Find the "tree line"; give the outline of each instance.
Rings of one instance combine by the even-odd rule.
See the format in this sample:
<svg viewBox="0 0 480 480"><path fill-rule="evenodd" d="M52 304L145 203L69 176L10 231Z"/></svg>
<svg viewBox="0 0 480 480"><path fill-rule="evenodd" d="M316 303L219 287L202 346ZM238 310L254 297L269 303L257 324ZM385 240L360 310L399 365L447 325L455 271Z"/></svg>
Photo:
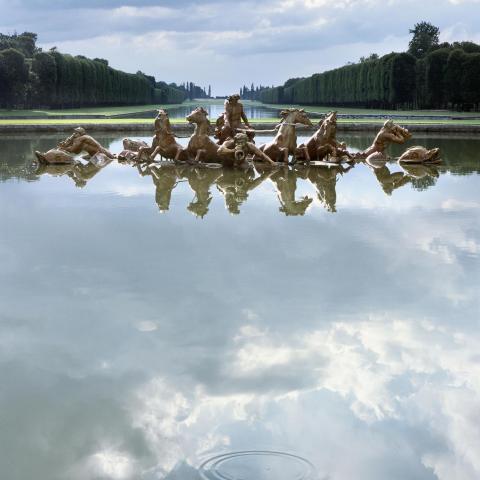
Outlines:
<svg viewBox="0 0 480 480"><path fill-rule="evenodd" d="M125 72L112 68L104 58L89 59L80 55L76 56L60 53L55 47L48 51L44 51L36 46L37 34L30 32L20 34L6 35L0 33L0 108L58 108L145 104L158 103L165 104L180 103L189 98L203 98L207 96L205 90L188 81L180 86L159 81L139 71L135 74Z"/></svg>
<svg viewBox="0 0 480 480"><path fill-rule="evenodd" d="M245 85L241 88L240 87L240 92L241 98L248 100L260 100L261 92L264 90L270 88L261 85L259 86L255 86L253 82L250 87L249 89L249 87Z"/></svg>
<svg viewBox="0 0 480 480"><path fill-rule="evenodd" d="M281 86L264 89L259 93L259 98L263 103L285 104L289 103L300 104L342 106L390 109L429 109L480 110L480 45L470 42L439 43L439 29L426 22L420 22L410 31L413 35L407 52L393 53L380 57L374 54L366 58L361 58L359 62L308 77L291 79Z"/></svg>

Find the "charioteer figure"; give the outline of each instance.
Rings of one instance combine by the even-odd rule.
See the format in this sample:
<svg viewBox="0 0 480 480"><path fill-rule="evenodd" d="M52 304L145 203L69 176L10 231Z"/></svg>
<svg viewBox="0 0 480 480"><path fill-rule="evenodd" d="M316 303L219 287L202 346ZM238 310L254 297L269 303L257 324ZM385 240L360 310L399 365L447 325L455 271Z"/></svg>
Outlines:
<svg viewBox="0 0 480 480"><path fill-rule="evenodd" d="M225 111L219 118L216 123L216 132L215 136L218 140L219 145L223 144L228 138L233 138L239 129L249 129L251 128L247 117L244 111L243 105L240 101L240 95L234 94L228 97L225 101ZM253 140L254 132L248 132L249 140Z"/></svg>

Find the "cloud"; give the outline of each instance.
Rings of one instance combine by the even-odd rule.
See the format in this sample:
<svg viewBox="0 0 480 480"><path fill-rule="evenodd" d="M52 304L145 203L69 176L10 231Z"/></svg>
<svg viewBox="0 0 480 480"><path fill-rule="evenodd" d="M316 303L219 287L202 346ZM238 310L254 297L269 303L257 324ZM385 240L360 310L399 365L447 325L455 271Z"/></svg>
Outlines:
<svg viewBox="0 0 480 480"><path fill-rule="evenodd" d="M109 58L112 65L130 71L142 70L164 80L181 82L188 79L201 84L213 84L221 94L249 83L279 84L294 76L303 76L341 65L374 52L382 54L407 48L409 27L425 18L441 27L443 40L479 39L478 24L473 20L472 9L476 9L478 2L427 1L420 4L411 0L382 2L378 0L347 0L336 2L324 0L295 0L256 2L210 1L203 3L189 1L168 1L161 4L153 1L108 1L64 2L20 1L9 2L0 0L2 10L1 31L38 31L40 43L47 48L54 45L67 52ZM251 65L262 65L262 69L253 69ZM221 72L212 79L212 71Z"/></svg>

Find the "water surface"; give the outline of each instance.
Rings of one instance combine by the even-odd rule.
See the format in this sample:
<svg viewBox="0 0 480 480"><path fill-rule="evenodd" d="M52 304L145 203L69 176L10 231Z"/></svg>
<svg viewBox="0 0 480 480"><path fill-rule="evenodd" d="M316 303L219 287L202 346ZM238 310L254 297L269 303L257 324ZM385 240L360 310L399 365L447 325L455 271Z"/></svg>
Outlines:
<svg viewBox="0 0 480 480"><path fill-rule="evenodd" d="M361 163L352 169L320 167L241 171L159 165L149 171L114 162L101 170L90 167L36 170L31 166L32 150L48 150L60 137L0 137L0 463L4 479L187 479L216 478L201 468L225 460L243 480L311 476L308 465L315 466L315 478L373 480L474 480L480 477L480 335L479 330L480 174L480 140L463 137L416 137L416 143L442 147L444 162L442 166L403 170L393 162L376 171ZM351 149L366 148L371 136L344 136ZM285 456L264 458L259 452L280 452L302 460L284 467ZM116 153L121 149L121 137L98 137ZM257 452L250 464L237 452Z"/></svg>

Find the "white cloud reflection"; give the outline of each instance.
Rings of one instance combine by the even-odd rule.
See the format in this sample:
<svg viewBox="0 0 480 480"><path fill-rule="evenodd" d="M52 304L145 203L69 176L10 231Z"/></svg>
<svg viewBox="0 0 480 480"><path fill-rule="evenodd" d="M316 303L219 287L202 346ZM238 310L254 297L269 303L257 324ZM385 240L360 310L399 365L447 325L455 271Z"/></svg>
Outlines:
<svg viewBox="0 0 480 480"><path fill-rule="evenodd" d="M157 216L153 194L130 197L112 195L111 186L151 185L151 178L139 177L135 170L111 165L79 192L68 179L41 177L40 181L2 183L0 256L5 267L0 273L0 412L0 461L4 478L115 479L194 479L195 469L206 458L229 450L272 449L297 453L315 463L321 477L337 480L473 480L479 477L480 354L478 261L479 217L473 204L479 176L441 174L436 184L421 192L408 185L387 197L370 170L356 167L339 181L338 192L349 198L336 215L314 208L304 217L286 217L279 212L273 184L266 182L251 194L237 217L226 216L221 193L213 188L214 200L205 221L195 220L185 208L193 195L187 181L174 191L171 214ZM316 187L299 178L297 195L317 195ZM466 143L461 139L451 144L452 152ZM382 197L390 200L378 209Z"/></svg>
<svg viewBox="0 0 480 480"><path fill-rule="evenodd" d="M224 366L234 378L270 370L280 363L289 375L297 375L291 353L301 351L302 369L316 372L316 380L304 389L254 395L211 395L200 385L191 385L188 390L180 392L163 380L153 380L139 390L131 411L135 427L142 428L160 462L157 467L167 472L184 459L194 466L209 452L218 452L245 447L245 441L261 446L265 444L292 448L309 456L320 471L335 479L346 480L352 471L357 471L357 478L384 479L381 467L377 469L375 463L387 455L380 439L390 442L396 437L404 444L394 453L404 462L410 453L404 447L411 441L423 466L416 477L406 475L411 465L390 478L430 478L429 469L433 470L438 480L475 480L480 473L480 466L477 453L480 447L480 433L476 420L480 411L480 339L478 335L468 336L455 329L440 327L426 320L400 320L378 317L355 323L341 323L294 338L286 346L284 338L279 345L270 340L276 336L271 332L260 338L246 339L231 356L234 362ZM311 447L325 443L325 430L330 431L329 450L336 462L328 464L324 455ZM251 352L257 369L246 368L236 360L246 351ZM352 445L356 448L348 468L339 460ZM318 369L319 355L326 360L324 368ZM415 438L420 427L423 432L420 444ZM368 444L362 445L360 440L369 438Z"/></svg>

